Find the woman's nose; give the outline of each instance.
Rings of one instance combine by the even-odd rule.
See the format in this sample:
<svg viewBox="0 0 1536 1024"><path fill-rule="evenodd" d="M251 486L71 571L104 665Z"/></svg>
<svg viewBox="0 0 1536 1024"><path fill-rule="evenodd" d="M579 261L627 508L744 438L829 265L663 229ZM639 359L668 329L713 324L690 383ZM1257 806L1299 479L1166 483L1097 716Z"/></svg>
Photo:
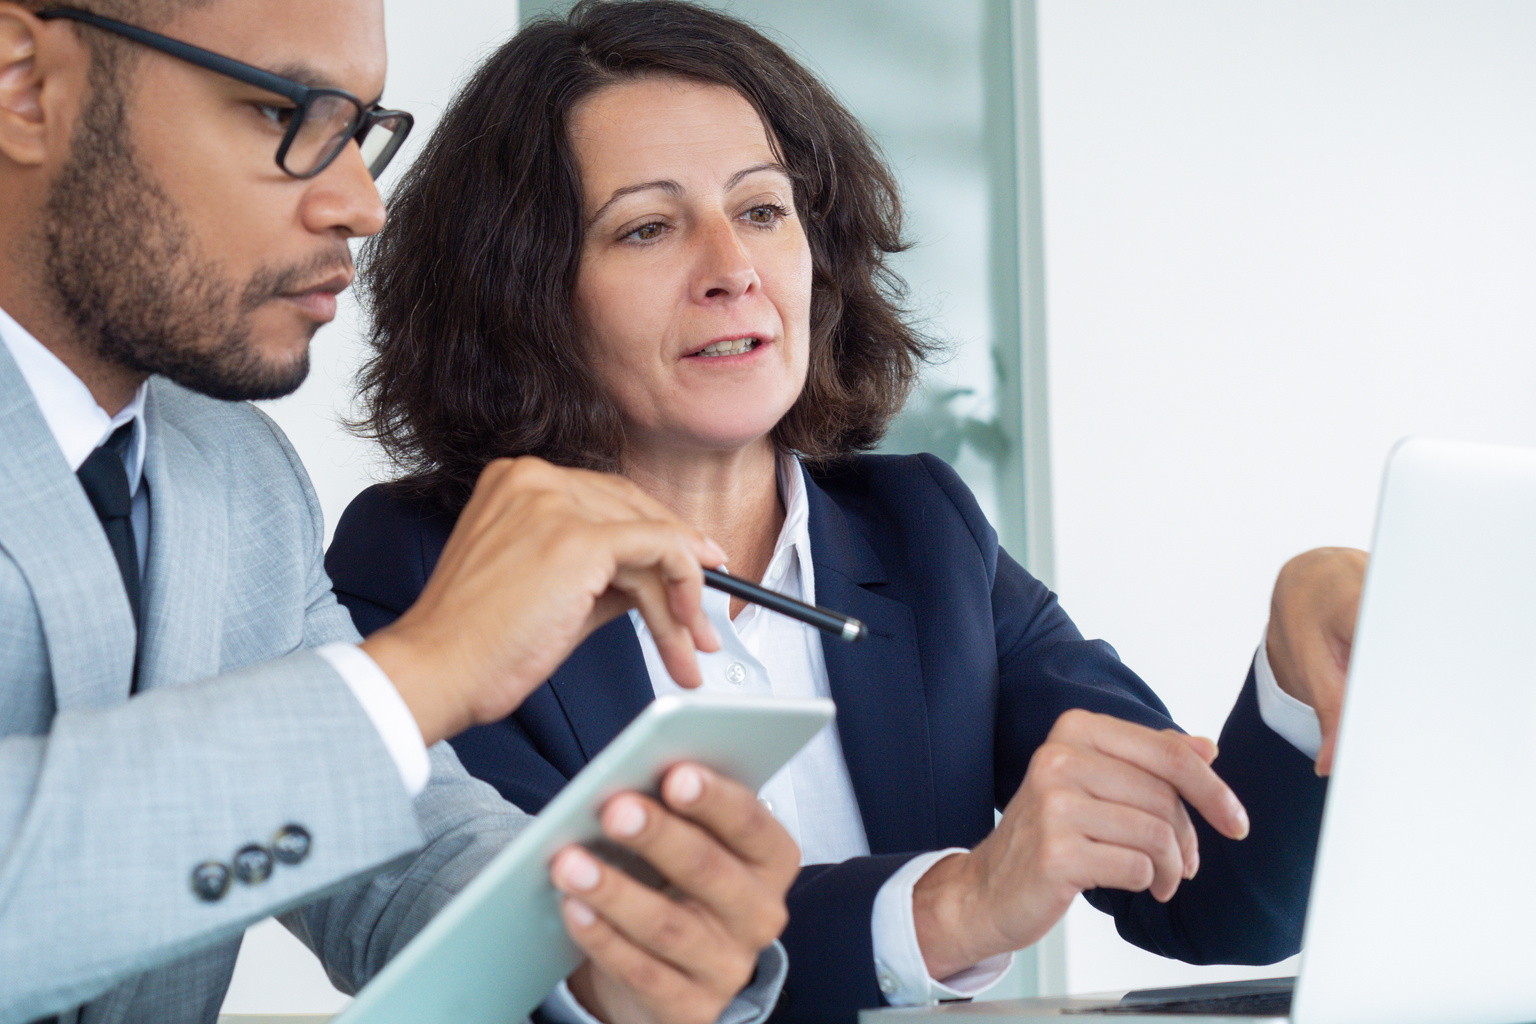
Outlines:
<svg viewBox="0 0 1536 1024"><path fill-rule="evenodd" d="M754 262L728 218L722 216L705 223L699 230L694 291L696 300L703 301L734 298L745 293L759 282Z"/></svg>

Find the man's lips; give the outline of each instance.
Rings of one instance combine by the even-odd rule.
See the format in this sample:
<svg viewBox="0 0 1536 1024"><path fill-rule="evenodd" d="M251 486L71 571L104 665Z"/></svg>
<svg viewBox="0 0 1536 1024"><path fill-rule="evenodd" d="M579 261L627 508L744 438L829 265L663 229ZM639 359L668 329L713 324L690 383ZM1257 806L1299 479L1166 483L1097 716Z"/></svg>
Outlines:
<svg viewBox="0 0 1536 1024"><path fill-rule="evenodd" d="M279 297L293 303L303 310L308 316L320 323L325 323L334 319L337 309L337 295L351 284L354 274L350 271L338 273L307 289L281 293Z"/></svg>

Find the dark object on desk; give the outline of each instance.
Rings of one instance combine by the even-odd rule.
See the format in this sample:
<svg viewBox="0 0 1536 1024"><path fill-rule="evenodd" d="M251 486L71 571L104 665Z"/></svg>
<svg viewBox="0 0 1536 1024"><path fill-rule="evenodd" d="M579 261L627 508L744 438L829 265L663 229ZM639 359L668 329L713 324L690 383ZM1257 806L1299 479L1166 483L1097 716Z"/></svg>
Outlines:
<svg viewBox="0 0 1536 1024"><path fill-rule="evenodd" d="M862 622L839 613L805 603L707 567L703 570L705 585L816 627L849 642L861 641L867 637L869 631Z"/></svg>
<svg viewBox="0 0 1536 1024"><path fill-rule="evenodd" d="M1080 1009L1063 1009L1062 1013L1089 1014L1133 1014L1200 1015L1279 1017L1289 1016L1295 980L1294 976L1238 982L1131 991L1119 1003Z"/></svg>

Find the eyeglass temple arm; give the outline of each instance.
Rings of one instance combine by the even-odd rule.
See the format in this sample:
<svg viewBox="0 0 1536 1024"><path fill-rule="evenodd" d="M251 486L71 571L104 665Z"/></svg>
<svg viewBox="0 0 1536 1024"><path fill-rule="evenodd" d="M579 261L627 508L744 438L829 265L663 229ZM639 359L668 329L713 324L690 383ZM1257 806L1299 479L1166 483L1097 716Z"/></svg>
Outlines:
<svg viewBox="0 0 1536 1024"><path fill-rule="evenodd" d="M36 16L42 20L63 19L76 21L129 39L185 61L225 75L299 103L305 99L308 88L257 67L130 24L103 17L88 11L72 8L53 8L38 12Z"/></svg>

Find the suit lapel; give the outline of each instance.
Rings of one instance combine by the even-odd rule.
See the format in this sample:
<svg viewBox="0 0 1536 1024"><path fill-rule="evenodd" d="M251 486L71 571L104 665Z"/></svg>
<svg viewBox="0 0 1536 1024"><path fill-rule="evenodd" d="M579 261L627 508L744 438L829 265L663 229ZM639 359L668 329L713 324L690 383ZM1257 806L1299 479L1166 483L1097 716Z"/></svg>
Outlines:
<svg viewBox="0 0 1536 1024"><path fill-rule="evenodd" d="M807 473L805 477L809 507L809 530L815 568L816 603L862 620L870 630L869 639L853 645L826 634L822 638L832 697L837 705L837 727L872 853L881 854L936 848L938 832L927 710L914 614L907 605L877 592L889 577L877 554L851 518Z"/></svg>
<svg viewBox="0 0 1536 1024"><path fill-rule="evenodd" d="M219 669L220 644L209 640L220 635L227 575L228 520L227 505L218 492L229 471L224 452L203 447L164 414L163 380L152 381L144 410L149 431L144 471L150 502L150 532L143 598L145 636L141 653L140 688L189 682L215 674Z"/></svg>
<svg viewBox="0 0 1536 1024"><path fill-rule="evenodd" d="M126 698L131 686L134 650L134 623L115 558L95 513L66 461L9 352L0 344L0 452L0 544L26 578L46 640L57 709L110 706Z"/></svg>
<svg viewBox="0 0 1536 1024"><path fill-rule="evenodd" d="M549 685L573 730L584 757L588 762L654 699L654 691L635 630L628 615L622 615L596 631L574 651L549 680Z"/></svg>

